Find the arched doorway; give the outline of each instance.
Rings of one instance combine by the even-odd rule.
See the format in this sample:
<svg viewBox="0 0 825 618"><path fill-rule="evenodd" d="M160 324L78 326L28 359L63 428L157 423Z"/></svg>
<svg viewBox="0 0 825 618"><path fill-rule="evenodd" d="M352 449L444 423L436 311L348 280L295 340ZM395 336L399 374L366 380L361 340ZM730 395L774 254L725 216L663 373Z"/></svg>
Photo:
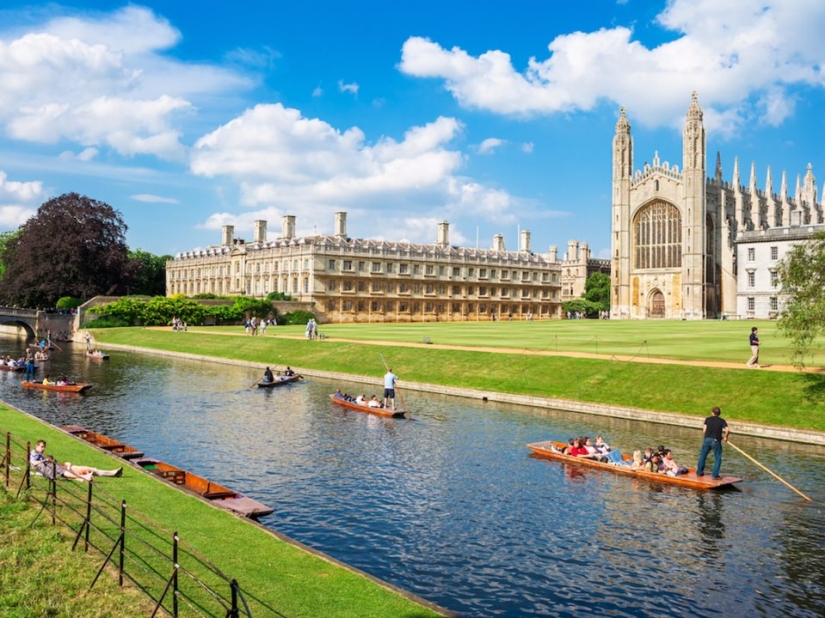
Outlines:
<svg viewBox="0 0 825 618"><path fill-rule="evenodd" d="M665 298L662 292L657 289L652 292L649 298L649 305L648 316L655 318L665 318Z"/></svg>

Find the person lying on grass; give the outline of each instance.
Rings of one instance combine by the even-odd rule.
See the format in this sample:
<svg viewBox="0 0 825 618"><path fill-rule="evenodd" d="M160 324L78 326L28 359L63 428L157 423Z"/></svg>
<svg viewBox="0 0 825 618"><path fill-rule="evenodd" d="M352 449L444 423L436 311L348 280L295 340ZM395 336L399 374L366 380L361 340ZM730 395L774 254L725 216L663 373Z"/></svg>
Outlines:
<svg viewBox="0 0 825 618"><path fill-rule="evenodd" d="M87 466L74 465L67 461L62 465L55 462L53 457L44 455L46 444L45 440L38 440L35 447L30 454L29 462L32 467L45 477L51 479L62 476L71 479L77 479L87 481L91 481L93 476L98 476L119 477L122 473L122 467L112 470L102 470Z"/></svg>

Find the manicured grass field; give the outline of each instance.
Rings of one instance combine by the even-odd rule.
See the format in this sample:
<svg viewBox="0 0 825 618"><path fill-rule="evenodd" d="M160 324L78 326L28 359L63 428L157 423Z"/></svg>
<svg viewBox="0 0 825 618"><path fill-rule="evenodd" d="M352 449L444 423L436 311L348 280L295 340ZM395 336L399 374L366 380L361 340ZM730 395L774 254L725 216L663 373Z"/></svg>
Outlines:
<svg viewBox="0 0 825 618"><path fill-rule="evenodd" d="M509 348L546 351L583 352L596 354L745 363L750 356L748 337L753 326L758 327L761 344L760 363L765 364L790 364L791 342L780 334L775 321L704 321L554 320L539 321L388 324L332 324L320 326L320 332L330 339L340 338L364 341L422 342L426 337L436 344ZM825 341L819 340L812 356L805 361L807 366L825 366ZM301 326L268 328L266 336L303 335L305 329ZM243 326L222 326L190 329L199 332L214 332L243 333Z"/></svg>
<svg viewBox="0 0 825 618"><path fill-rule="evenodd" d="M349 339L368 332L361 343L336 340L335 335L318 342L283 335L301 335L302 329L277 327L275 336L253 337L244 335L242 327L198 329L185 333L134 328L93 330L94 335L103 347L108 342L249 361L283 367L287 365L375 377L377 384L384 371L382 354L403 381L419 382L641 408L705 417L712 406L721 406L728 419L825 431L825 374L763 371L631 362L623 360L547 356L524 353L442 349L425 345L415 347L371 344L366 340L381 332L383 339L421 341L418 333L425 332L436 342L447 341L468 346L471 340L455 334L464 332L456 325L437 324L412 334L414 328L407 325L360 326L322 328L322 332L345 333ZM550 333L554 325L535 323L473 325L477 346L487 346L497 326L511 327L513 335L507 339L500 335L499 346L520 349L545 349L543 345L530 345L529 329L537 326ZM693 345L694 338L677 332L685 324L692 333L700 332L694 324L670 323L661 336L674 349L680 347L678 334ZM586 337L585 329L601 329L603 322L570 323ZM415 405L411 394L408 405Z"/></svg>
<svg viewBox="0 0 825 618"><path fill-rule="evenodd" d="M256 616L273 615L310 618L320 616L354 618L396 616L410 618L427 618L440 615L365 577L275 538L263 529L203 502L142 471L124 465L123 477L94 480L104 491L113 496L115 505L125 499L132 514L147 517L169 531L175 530L186 543L219 567L223 573L238 580L248 599L255 598ZM29 534L25 531L37 511L25 511L6 496L0 496L0 533L4 539L0 553L0 616L147 616L150 612L134 610L139 605L146 607L143 596L122 605L109 574L107 584L100 589L103 600L89 601L89 612L85 611L84 593L104 558L93 552L84 559L79 552L73 556L87 563L82 572L70 573L75 563L71 562L63 569L73 537L65 541L66 529L38 526L39 537L9 543L7 539ZM60 460L110 469L124 464L121 460L100 452L39 421L0 405L0 433L10 431L16 440L34 442L41 438L48 441L48 451ZM59 492L70 491L72 486L86 488L82 483L61 480ZM36 547L34 556L20 555L20 547ZM66 602L66 595L79 595L77 602ZM44 587L41 591L29 590L34 583ZM56 582L63 577L69 577L71 582ZM13 570L20 566L27 570L19 573ZM88 596L95 596L97 587Z"/></svg>

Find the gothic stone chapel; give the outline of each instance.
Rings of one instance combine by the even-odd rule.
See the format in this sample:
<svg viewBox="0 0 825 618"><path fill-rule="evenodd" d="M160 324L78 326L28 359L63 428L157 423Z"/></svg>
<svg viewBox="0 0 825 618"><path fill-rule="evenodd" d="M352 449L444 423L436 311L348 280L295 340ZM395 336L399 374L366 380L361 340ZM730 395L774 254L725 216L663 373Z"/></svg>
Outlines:
<svg viewBox="0 0 825 618"><path fill-rule="evenodd" d="M822 221L821 205L817 204L815 182L809 166L803 187L798 176L796 198L789 198L784 171L780 195L773 194L770 167L764 192L757 189L753 164L749 187L740 185L738 158L735 163L733 182L722 181L721 159L718 154L715 178L706 177L706 135L697 95L693 93L683 130L683 168L660 161L657 153L652 163L633 173L633 147L629 124L623 107L616 125L613 148L612 234L611 238L612 280L611 317L621 319L667 318L692 320L717 317L723 314L736 314L737 290L736 237L742 232L788 226L794 215L802 223L817 223Z"/></svg>

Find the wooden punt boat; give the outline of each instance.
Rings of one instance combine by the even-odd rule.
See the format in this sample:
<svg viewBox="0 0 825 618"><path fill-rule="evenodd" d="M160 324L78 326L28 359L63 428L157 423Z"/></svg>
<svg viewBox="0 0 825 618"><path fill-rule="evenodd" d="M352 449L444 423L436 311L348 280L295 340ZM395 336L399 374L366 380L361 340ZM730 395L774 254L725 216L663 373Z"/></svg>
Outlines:
<svg viewBox="0 0 825 618"><path fill-rule="evenodd" d="M144 453L126 444L109 437L76 425L64 425L61 429L103 449L128 460L144 457Z"/></svg>
<svg viewBox="0 0 825 618"><path fill-rule="evenodd" d="M385 417L400 418L404 418L406 414L404 410L381 408L376 408L364 405L360 405L350 401L341 398L334 394L331 394L330 398L333 404L346 408Z"/></svg>
<svg viewBox="0 0 825 618"><path fill-rule="evenodd" d="M24 381L21 383L24 388L31 388L38 389L61 392L78 393L83 393L94 386L90 383L79 383L63 385L50 384L45 385L37 381Z"/></svg>
<svg viewBox="0 0 825 618"><path fill-rule="evenodd" d="M282 375L274 376L273 382L267 382L259 381L257 384L258 388L272 388L300 380L303 377L297 374L296 375L286 376Z"/></svg>
<svg viewBox="0 0 825 618"><path fill-rule="evenodd" d="M169 482L186 490L213 502L217 505L239 514L253 519L273 513L274 509L205 478L165 462L150 458L134 460L136 464Z"/></svg>
<svg viewBox="0 0 825 618"><path fill-rule="evenodd" d="M109 355L101 352L95 352L89 351L86 353L87 357L98 360L109 360Z"/></svg>
<svg viewBox="0 0 825 618"><path fill-rule="evenodd" d="M538 456L580 466L584 466L606 470L623 475L655 482L705 490L717 489L730 487L743 480L736 477L724 476L719 479L712 479L708 473L702 476L697 476L694 469L690 469L688 473L677 476L647 472L640 470L633 470L628 466L617 465L612 463L603 463L592 459L565 455L552 448L561 449L568 445L560 442L546 441L527 445ZM623 455L624 460L628 460L629 456Z"/></svg>

